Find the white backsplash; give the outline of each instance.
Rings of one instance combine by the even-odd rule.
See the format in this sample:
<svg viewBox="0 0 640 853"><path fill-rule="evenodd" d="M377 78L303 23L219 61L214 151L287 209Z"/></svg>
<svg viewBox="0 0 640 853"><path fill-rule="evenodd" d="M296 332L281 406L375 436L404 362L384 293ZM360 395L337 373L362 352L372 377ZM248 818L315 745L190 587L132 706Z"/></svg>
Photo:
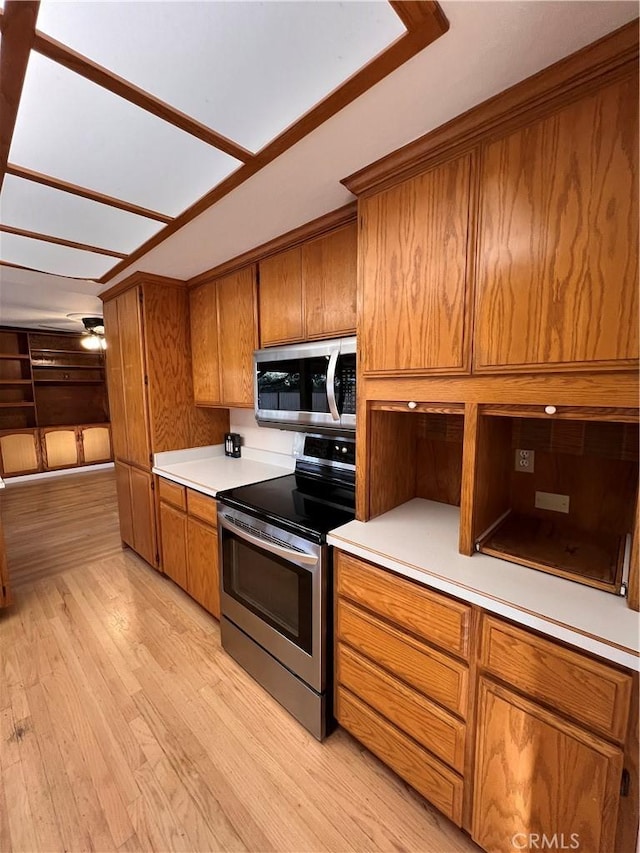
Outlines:
<svg viewBox="0 0 640 853"><path fill-rule="evenodd" d="M230 413L230 431L242 435L242 447L283 454L289 456L293 455L296 432L267 427L258 427L253 410L231 408Z"/></svg>

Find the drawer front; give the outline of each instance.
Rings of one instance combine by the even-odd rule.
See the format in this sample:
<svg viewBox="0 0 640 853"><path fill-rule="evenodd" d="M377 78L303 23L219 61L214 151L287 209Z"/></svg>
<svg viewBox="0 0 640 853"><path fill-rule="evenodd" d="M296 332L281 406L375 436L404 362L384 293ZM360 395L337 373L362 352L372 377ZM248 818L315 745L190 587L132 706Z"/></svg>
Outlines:
<svg viewBox="0 0 640 853"><path fill-rule="evenodd" d="M481 660L482 666L512 686L549 705L594 730L620 741L625 739L632 685L631 676L526 631L485 615L483 619Z"/></svg>
<svg viewBox="0 0 640 853"><path fill-rule="evenodd" d="M186 491L185 487L168 480L161 478L159 480L159 496L161 500L182 510L186 510Z"/></svg>
<svg viewBox="0 0 640 853"><path fill-rule="evenodd" d="M469 630L471 611L469 606L429 590L418 584L340 552L337 561L337 589L339 594L357 603L451 653L464 657L468 657Z"/></svg>
<svg viewBox="0 0 640 853"><path fill-rule="evenodd" d="M463 772L464 762L465 724L443 710L419 693L396 679L348 647L338 643L337 652L337 681L356 695L431 752L459 772Z"/></svg>
<svg viewBox="0 0 640 853"><path fill-rule="evenodd" d="M337 691L336 704L337 719L342 726L456 824L461 826L462 814L463 783L461 778L345 689L340 687Z"/></svg>
<svg viewBox="0 0 640 853"><path fill-rule="evenodd" d="M337 610L337 638L351 646L439 704L462 717L466 716L468 685L468 671L465 665L425 645L348 603L339 599Z"/></svg>
<svg viewBox="0 0 640 853"><path fill-rule="evenodd" d="M217 528L217 503L215 498L205 495L191 489L187 489L187 505L189 514Z"/></svg>

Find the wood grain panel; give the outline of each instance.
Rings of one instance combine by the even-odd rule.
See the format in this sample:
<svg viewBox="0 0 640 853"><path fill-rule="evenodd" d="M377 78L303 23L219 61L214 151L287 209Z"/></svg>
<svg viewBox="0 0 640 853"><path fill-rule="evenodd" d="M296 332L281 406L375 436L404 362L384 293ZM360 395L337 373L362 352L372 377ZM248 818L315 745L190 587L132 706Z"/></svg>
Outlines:
<svg viewBox="0 0 640 853"><path fill-rule="evenodd" d="M504 450L511 447L511 425L506 419L484 417L480 416L477 421L475 472L475 481L472 515L472 533L474 542L509 509L511 504L510 489L513 460L511 453Z"/></svg>
<svg viewBox="0 0 640 853"><path fill-rule="evenodd" d="M130 466L116 460L114 464L120 533L121 540L132 548L135 548L131 487Z"/></svg>
<svg viewBox="0 0 640 853"><path fill-rule="evenodd" d="M217 310L216 285L211 282L189 291L189 310L191 337L193 392L196 405L220 404L220 371Z"/></svg>
<svg viewBox="0 0 640 853"><path fill-rule="evenodd" d="M152 475L146 471L131 467L130 471L131 485L131 500L134 537L134 550L152 566L158 567L157 550L155 503L152 488Z"/></svg>
<svg viewBox="0 0 640 853"><path fill-rule="evenodd" d="M481 677L480 683L473 822L472 837L484 849L493 853L512 853L514 847L526 841L522 849L535 849L529 835L563 838L568 846L576 839L580 850L590 853L613 850L623 751Z"/></svg>
<svg viewBox="0 0 640 853"><path fill-rule="evenodd" d="M305 243L302 247L302 276L304 291L304 318L305 338L309 339L354 334L356 329L357 238L357 224L355 222L324 237Z"/></svg>
<svg viewBox="0 0 640 853"><path fill-rule="evenodd" d="M262 260L259 264L259 310L261 347L292 341L301 341L305 336L303 324L302 265L302 251L299 246Z"/></svg>
<svg viewBox="0 0 640 853"><path fill-rule="evenodd" d="M147 399L145 385L146 370L143 349L143 331L140 301L140 288L133 287L118 297L118 315L123 391L127 436L127 461L149 469L151 461L151 449L149 432Z"/></svg>
<svg viewBox="0 0 640 853"><path fill-rule="evenodd" d="M103 304L103 316L105 327L105 336L107 347L105 354L105 360L114 457L121 460L129 459L126 413L124 398L124 384L120 332L118 313L118 299L113 299Z"/></svg>
<svg viewBox="0 0 640 853"><path fill-rule="evenodd" d="M158 480L158 492L160 500L170 504L179 509L186 511L187 504L186 501L186 488L183 486L161 477Z"/></svg>
<svg viewBox="0 0 640 853"><path fill-rule="evenodd" d="M187 518L186 514L165 503L161 503L159 508L162 551L162 570L183 589L187 590L188 586L187 551Z"/></svg>
<svg viewBox="0 0 640 853"><path fill-rule="evenodd" d="M255 267L251 267L217 281L219 342L221 357L221 378L222 400L226 406L252 408L254 404L253 377L253 351L258 347L257 302Z"/></svg>
<svg viewBox="0 0 640 853"><path fill-rule="evenodd" d="M188 551L188 573L187 590L191 596L216 618L220 619L220 607L218 537L215 529L189 516L187 523Z"/></svg>
<svg viewBox="0 0 640 853"><path fill-rule="evenodd" d="M438 646L451 653L464 657L468 656L470 607L378 567L341 552L336 552L336 586L338 594L377 614L434 645Z"/></svg>
<svg viewBox="0 0 640 853"><path fill-rule="evenodd" d="M365 497L366 513L361 520L373 518L415 497L416 479L414 422L403 412L367 411L364 400L357 405L359 414L364 409L368 424L366 437L362 436L362 418L358 416L359 431L357 444L365 446L367 450L366 462L367 468L367 492ZM358 488L362 489L364 478L360 476L356 479Z"/></svg>
<svg viewBox="0 0 640 853"><path fill-rule="evenodd" d="M380 669L346 646L337 644L337 681L379 713L459 773L463 772L466 727L461 721L445 712L422 695Z"/></svg>
<svg viewBox="0 0 640 853"><path fill-rule="evenodd" d="M640 611L640 495L636 495L634 518L634 523L632 537L632 546L631 550L628 589L628 606L634 610Z"/></svg>
<svg viewBox="0 0 640 853"><path fill-rule="evenodd" d="M217 503L216 499L191 489L187 489L187 502L188 514L194 516L204 522L217 529Z"/></svg>
<svg viewBox="0 0 640 853"><path fill-rule="evenodd" d="M80 427L82 445L83 461L88 464L92 463L108 461L112 458L110 431L109 427Z"/></svg>
<svg viewBox="0 0 640 853"><path fill-rule="evenodd" d="M76 428L66 428L41 431L45 468L49 470L76 466L80 463L78 437Z"/></svg>
<svg viewBox="0 0 640 853"><path fill-rule="evenodd" d="M38 442L38 434L36 430L24 431L0 435L0 451L3 476L34 473L40 470L40 456Z"/></svg>
<svg viewBox="0 0 640 853"><path fill-rule="evenodd" d="M154 453L191 446L190 419L193 402L193 395L188 332L188 296L184 287L151 285L143 284L144 337L149 381L148 390L151 444Z"/></svg>
<svg viewBox="0 0 640 853"><path fill-rule="evenodd" d="M338 599L337 610L336 635L339 640L347 644L444 707L462 717L466 716L468 685L468 674L466 666L418 641L362 611L341 599Z"/></svg>
<svg viewBox="0 0 640 853"><path fill-rule="evenodd" d="M638 328L629 318L638 315L638 217L638 101L637 80L631 79L609 86L550 117L486 147L482 159L477 281L477 304L474 367L555 370L565 363L595 366L638 359Z"/></svg>
<svg viewBox="0 0 640 853"><path fill-rule="evenodd" d="M621 796L619 804L615 851L633 850L637 847L640 812L640 776L639 772L640 758L640 725L639 714L640 694L638 689L640 677L638 672L632 673L633 683L631 693L631 705L627 735L624 747L624 770L628 775L628 790L625 796Z"/></svg>
<svg viewBox="0 0 640 853"><path fill-rule="evenodd" d="M631 675L492 617L485 615L482 622L481 665L509 684L607 737L622 741L626 734L632 684Z"/></svg>
<svg viewBox="0 0 640 853"><path fill-rule="evenodd" d="M447 816L457 825L461 825L463 786L461 778L363 703L340 686L337 691L337 717L340 724Z"/></svg>
<svg viewBox="0 0 640 853"><path fill-rule="evenodd" d="M362 291L362 310L359 329L360 356L364 373L404 371L423 372L461 372L467 367L465 316L471 160L468 156L444 165L362 202L360 214L360 287Z"/></svg>

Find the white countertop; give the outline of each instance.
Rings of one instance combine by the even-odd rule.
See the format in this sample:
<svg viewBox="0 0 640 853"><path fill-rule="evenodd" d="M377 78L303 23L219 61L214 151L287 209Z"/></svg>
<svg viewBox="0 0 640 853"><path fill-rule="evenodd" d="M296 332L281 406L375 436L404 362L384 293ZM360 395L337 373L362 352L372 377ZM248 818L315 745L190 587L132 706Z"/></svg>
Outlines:
<svg viewBox="0 0 640 853"><path fill-rule="evenodd" d="M626 599L542 572L479 553L467 558L458 552L459 508L421 499L414 499L366 523L354 521L334 530L328 537L329 543L343 550L490 611L626 667L639 671L640 623L639 614L628 608Z"/></svg>
<svg viewBox="0 0 640 853"><path fill-rule="evenodd" d="M225 457L222 445L155 454L153 473L177 483L214 497L220 491L286 475L294 470L296 460L283 454L261 451L242 447L242 456L238 458Z"/></svg>

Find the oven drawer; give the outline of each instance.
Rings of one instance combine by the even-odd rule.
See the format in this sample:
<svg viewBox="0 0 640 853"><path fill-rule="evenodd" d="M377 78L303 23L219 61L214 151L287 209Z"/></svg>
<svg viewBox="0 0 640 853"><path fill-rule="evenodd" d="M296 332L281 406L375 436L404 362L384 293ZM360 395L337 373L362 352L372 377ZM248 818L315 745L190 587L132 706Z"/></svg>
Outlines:
<svg viewBox="0 0 640 853"><path fill-rule="evenodd" d="M336 620L337 639L344 642L450 711L464 718L467 712L468 670L465 665L435 650L343 600L338 598Z"/></svg>
<svg viewBox="0 0 640 853"><path fill-rule="evenodd" d="M481 665L488 671L517 689L563 713L593 730L620 741L625 738L632 686L632 676L599 662L496 618L484 615L482 624Z"/></svg>
<svg viewBox="0 0 640 853"><path fill-rule="evenodd" d="M186 488L171 481L159 477L159 499L182 510L186 510Z"/></svg>
<svg viewBox="0 0 640 853"><path fill-rule="evenodd" d="M217 502L215 498L203 494L191 489L187 489L187 505L189 515L193 516L210 525L217 528Z"/></svg>
<svg viewBox="0 0 640 853"><path fill-rule="evenodd" d="M462 816L463 782L459 776L360 700L342 687L338 687L336 699L336 712L339 723L373 753L397 773L457 825L461 825Z"/></svg>
<svg viewBox="0 0 640 853"><path fill-rule="evenodd" d="M336 672L337 681L439 758L462 774L464 766L465 724L413 689L387 673L351 649L339 643L337 647Z"/></svg>
<svg viewBox="0 0 640 853"><path fill-rule="evenodd" d="M341 552L337 556L337 590L339 595L345 597L450 653L467 658L470 628L471 608L467 605L425 588L418 584Z"/></svg>

